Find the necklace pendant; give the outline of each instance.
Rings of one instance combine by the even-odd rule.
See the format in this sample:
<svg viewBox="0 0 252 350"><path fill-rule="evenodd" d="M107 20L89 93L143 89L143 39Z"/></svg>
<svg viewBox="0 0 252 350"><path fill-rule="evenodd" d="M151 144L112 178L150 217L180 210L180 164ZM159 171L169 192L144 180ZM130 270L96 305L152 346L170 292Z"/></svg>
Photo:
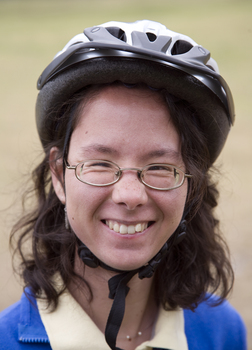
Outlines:
<svg viewBox="0 0 252 350"><path fill-rule="evenodd" d="M126 337L128 341L131 341L131 338L128 334Z"/></svg>

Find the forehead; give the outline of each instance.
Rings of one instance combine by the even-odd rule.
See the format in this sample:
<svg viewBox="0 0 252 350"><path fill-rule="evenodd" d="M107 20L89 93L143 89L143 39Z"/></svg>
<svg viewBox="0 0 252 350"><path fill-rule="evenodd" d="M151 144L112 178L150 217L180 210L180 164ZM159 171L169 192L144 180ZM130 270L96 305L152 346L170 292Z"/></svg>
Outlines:
<svg viewBox="0 0 252 350"><path fill-rule="evenodd" d="M165 100L164 94L160 91L147 86L143 84L136 85L124 84L120 82L116 82L108 85L103 84L91 86L84 95L83 100L80 104L79 113L78 111L77 121L80 121L83 116L86 112L82 109L88 110L91 106L99 104L102 101L106 100L115 105L119 104L123 105L126 103L128 105L133 103L141 105L142 103L146 104L146 100L150 99L156 102L156 107L161 108L163 107L168 110L168 106Z"/></svg>
<svg viewBox="0 0 252 350"><path fill-rule="evenodd" d="M180 142L178 134L172 122L168 108L163 98L159 93L151 91L149 88L136 88L130 89L123 86L110 86L100 90L84 103L80 111L77 124L73 132L70 144L77 148L77 147L91 151L92 147L96 150L114 149L114 153L126 151L139 152L147 151L152 153L161 154L164 149L173 149L175 154L180 152Z"/></svg>
<svg viewBox="0 0 252 350"><path fill-rule="evenodd" d="M160 117L160 115L165 116L165 122L171 122L170 114L164 97L161 92L155 91L145 85L133 87L128 87L120 83L116 84L107 85L98 85L91 89L87 94L80 106L79 111L75 125L78 126L78 124L89 123L94 127L96 122L111 122L111 125L116 123L119 118L121 125L128 123L129 119L135 123L141 122L146 123L153 123L153 125L158 125Z"/></svg>

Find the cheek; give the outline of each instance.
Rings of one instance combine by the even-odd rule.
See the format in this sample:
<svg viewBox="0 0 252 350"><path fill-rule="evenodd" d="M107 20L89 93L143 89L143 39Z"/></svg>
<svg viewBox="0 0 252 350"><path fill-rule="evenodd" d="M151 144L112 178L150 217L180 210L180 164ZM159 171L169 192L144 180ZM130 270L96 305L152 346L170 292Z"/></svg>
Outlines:
<svg viewBox="0 0 252 350"><path fill-rule="evenodd" d="M69 218L70 222L73 221L77 225L80 219L83 226L83 219L85 219L85 223L91 220L96 214L99 209L103 203L109 196L108 188L100 188L87 185L77 180L73 182L66 181L66 199L67 211Z"/></svg>
<svg viewBox="0 0 252 350"><path fill-rule="evenodd" d="M162 192L158 197L157 195L155 201L157 205L158 205L162 212L164 221L168 220L171 222L179 224L183 214L187 196L187 185L183 187L170 191L166 192Z"/></svg>

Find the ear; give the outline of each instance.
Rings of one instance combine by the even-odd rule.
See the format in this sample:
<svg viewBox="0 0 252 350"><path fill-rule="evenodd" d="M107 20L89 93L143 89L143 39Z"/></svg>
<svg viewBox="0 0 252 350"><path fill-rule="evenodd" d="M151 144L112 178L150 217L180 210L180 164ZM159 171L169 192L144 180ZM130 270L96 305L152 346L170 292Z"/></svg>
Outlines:
<svg viewBox="0 0 252 350"><path fill-rule="evenodd" d="M51 174L52 181L55 193L63 205L67 202L66 201L64 186L64 182L63 165L62 158L58 158L59 154L59 149L56 147L52 147L50 151L49 161Z"/></svg>

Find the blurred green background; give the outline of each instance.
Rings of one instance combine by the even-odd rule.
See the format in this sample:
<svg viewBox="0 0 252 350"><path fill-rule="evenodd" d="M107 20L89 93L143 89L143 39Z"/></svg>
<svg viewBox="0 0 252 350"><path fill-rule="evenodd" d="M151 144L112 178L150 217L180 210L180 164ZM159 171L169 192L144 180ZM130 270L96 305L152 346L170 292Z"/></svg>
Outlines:
<svg viewBox="0 0 252 350"><path fill-rule="evenodd" d="M236 107L236 122L228 140L224 151L217 162L222 174L219 183L221 193L218 214L222 224L222 229L230 247L232 259L236 275L236 282L230 301L241 314L247 325L249 342L249 349L252 349L252 308L251 304L252 276L252 188L251 173L252 151L252 120L251 116L252 98L252 0L235 0L157 0L153 1L145 0L70 0L15 0L0 0L0 159L1 163L0 186L0 310L18 300L22 289L19 282L13 275L8 244L10 228L21 211L20 195L22 191L22 183L28 178L28 174L41 157L41 147L37 137L34 116L34 108L36 96L36 81L42 71L60 49L75 35L82 32L84 28L111 20L131 22L140 19L149 19L161 22L169 28L187 35L209 50L218 63L221 72L232 90Z"/></svg>

